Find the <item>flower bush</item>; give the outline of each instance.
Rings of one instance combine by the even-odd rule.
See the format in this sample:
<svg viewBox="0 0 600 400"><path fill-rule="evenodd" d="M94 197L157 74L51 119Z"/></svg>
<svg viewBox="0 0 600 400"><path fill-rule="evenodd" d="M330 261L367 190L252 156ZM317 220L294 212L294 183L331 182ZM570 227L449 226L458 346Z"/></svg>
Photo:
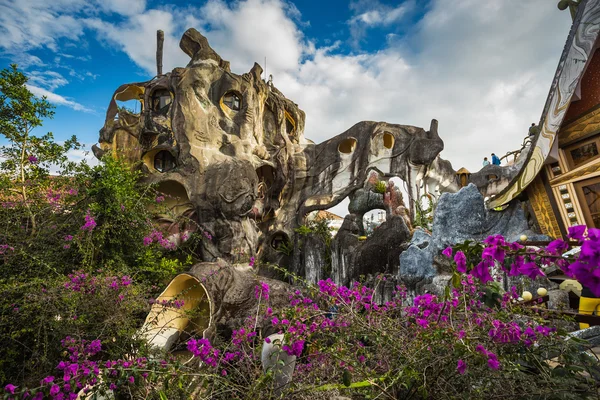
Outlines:
<svg viewBox="0 0 600 400"><path fill-rule="evenodd" d="M130 393L134 396L156 392L160 397L177 394L209 399L292 398L314 398L320 393L340 392L358 398L518 398L592 398L597 392L598 363L581 352L581 343L565 339L565 333L556 328L551 322L513 302L517 295L515 291L504 293L501 306L489 309L481 300L482 286L470 275L463 275L459 287L451 289L443 299L430 294L418 295L410 305L406 305L406 292L399 286L393 299L381 306L373 302L373 290L357 283L350 288L336 286L331 280L322 281L316 286L291 293L288 306L273 311L268 302L269 286L261 282L255 289L256 298L261 299L258 316L250 316L241 328L234 331L228 341L218 337L212 341L202 338L188 340L187 348L200 362L199 367L185 366L172 360L150 361L147 357L131 354L129 358L98 362L91 359L104 351L104 343L64 339L62 344L67 350L55 373L42 379L42 385L32 389L24 389L15 385L7 386L5 390L16 398L27 393L32 396L41 393L52 398L68 398L85 389L90 394L112 391ZM271 331L285 334L280 350L297 358L293 381L284 388L276 387L273 370L263 373L260 354L265 332L256 331L257 321L268 322ZM101 281L75 274L69 286L78 293L94 290ZM121 288L123 280L104 280L116 283ZM53 378L59 373L64 375L61 379Z"/></svg>

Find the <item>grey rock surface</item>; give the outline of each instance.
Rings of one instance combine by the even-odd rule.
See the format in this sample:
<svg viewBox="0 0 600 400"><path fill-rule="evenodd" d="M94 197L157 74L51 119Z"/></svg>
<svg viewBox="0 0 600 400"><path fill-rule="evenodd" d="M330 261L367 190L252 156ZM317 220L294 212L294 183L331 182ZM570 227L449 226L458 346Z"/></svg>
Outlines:
<svg viewBox="0 0 600 400"><path fill-rule="evenodd" d="M456 193L445 193L441 196L435 211L433 227L432 251L440 251L448 246L468 240L483 240L489 236L499 234L503 236L509 241L517 241L523 233L531 240L549 240L547 236L535 233L529 227L527 220L521 207L516 201L512 203L504 211L490 211L485 208L483 197L475 185L471 184Z"/></svg>
<svg viewBox="0 0 600 400"><path fill-rule="evenodd" d="M485 208L483 197L475 185L471 184L456 193L443 193L436 207L431 235L422 230L416 230L408 248L400 256L399 278L403 280L409 289L418 290L424 283L445 272L449 272L444 258L440 256L440 252L449 245L453 245L469 240L483 240L491 235L500 234L510 241L517 241L523 233L531 240L549 240L547 236L535 233L530 229L523 211L518 202L514 202L506 209L502 211L489 211ZM545 288L552 289L551 284L546 284Z"/></svg>

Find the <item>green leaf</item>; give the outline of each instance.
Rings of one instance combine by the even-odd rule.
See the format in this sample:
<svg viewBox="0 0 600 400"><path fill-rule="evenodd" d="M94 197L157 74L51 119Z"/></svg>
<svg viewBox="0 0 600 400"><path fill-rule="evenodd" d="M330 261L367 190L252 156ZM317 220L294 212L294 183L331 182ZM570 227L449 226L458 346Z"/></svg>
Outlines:
<svg viewBox="0 0 600 400"><path fill-rule="evenodd" d="M343 371L342 378L343 383L346 387L350 387L351 383L351 376L350 372L346 369Z"/></svg>
<svg viewBox="0 0 600 400"><path fill-rule="evenodd" d="M461 285L461 277L459 273L455 271L452 276L451 283L452 281L452 286L455 288L459 288Z"/></svg>

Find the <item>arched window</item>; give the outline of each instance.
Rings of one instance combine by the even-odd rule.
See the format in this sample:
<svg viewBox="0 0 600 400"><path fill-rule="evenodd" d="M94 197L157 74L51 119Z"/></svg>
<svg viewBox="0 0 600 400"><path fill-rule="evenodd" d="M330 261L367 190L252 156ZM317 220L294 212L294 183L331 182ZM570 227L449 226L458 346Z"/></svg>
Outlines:
<svg viewBox="0 0 600 400"><path fill-rule="evenodd" d="M353 138L347 138L343 140L342 140L338 146L338 150L340 153L347 154L353 153L355 149L357 144L357 140Z"/></svg>
<svg viewBox="0 0 600 400"><path fill-rule="evenodd" d="M157 89L152 93L151 102L151 107L153 111L162 114L166 114L172 101L171 95L168 89Z"/></svg>
<svg viewBox="0 0 600 400"><path fill-rule="evenodd" d="M240 98L236 93L232 92L229 92L224 95L223 99L223 103L232 110L237 111L241 110L240 109L241 104L241 100Z"/></svg>
<svg viewBox="0 0 600 400"><path fill-rule="evenodd" d="M162 172L168 172L176 167L176 161L174 156L168 151L164 150L158 152L154 157L154 167L157 171Z"/></svg>

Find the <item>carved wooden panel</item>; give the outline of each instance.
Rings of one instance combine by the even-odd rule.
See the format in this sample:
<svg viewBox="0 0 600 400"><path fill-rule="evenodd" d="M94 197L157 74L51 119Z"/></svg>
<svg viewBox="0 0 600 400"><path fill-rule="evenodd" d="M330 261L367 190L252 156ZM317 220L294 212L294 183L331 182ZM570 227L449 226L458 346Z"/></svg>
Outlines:
<svg viewBox="0 0 600 400"><path fill-rule="evenodd" d="M562 236L560 230L557 219L552 208L549 196L545 189L542 179L538 176L527 188L527 192L529 199L542 233L557 239Z"/></svg>
<svg viewBox="0 0 600 400"><path fill-rule="evenodd" d="M590 165L578 168L567 173L563 174L556 178L551 180L550 183L553 186L557 185L571 182L580 178L586 177L590 177L594 175L598 172L600 172L600 161L596 161L596 162Z"/></svg>
<svg viewBox="0 0 600 400"><path fill-rule="evenodd" d="M558 135L559 147L563 147L569 144L592 135L600 132L600 107L596 109L563 128L561 130Z"/></svg>

